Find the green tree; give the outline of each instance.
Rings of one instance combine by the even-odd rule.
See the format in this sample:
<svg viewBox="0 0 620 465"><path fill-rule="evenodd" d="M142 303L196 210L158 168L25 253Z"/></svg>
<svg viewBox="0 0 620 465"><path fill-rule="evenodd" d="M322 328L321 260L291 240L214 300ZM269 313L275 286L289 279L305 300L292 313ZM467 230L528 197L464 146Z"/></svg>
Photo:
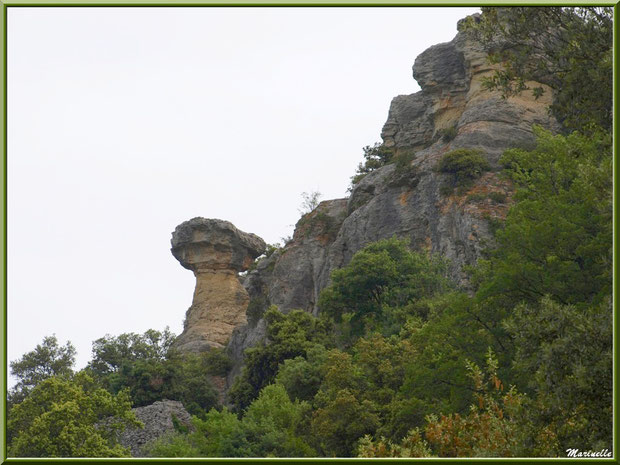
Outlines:
<svg viewBox="0 0 620 465"><path fill-rule="evenodd" d="M391 431L382 433L390 439L395 440L411 428L423 426L425 416L432 413L449 412L465 412L472 401L474 392L471 386L466 368L466 361L470 360L476 363L483 363L486 352L489 346L499 353L504 365L508 365L511 353L506 346L506 332L501 325L502 314L492 307L478 306L474 300L464 293L456 292L439 296L430 304L429 317L424 323L412 321L403 328L401 335L411 346L412 355L405 367L404 379L397 398L396 408L390 421ZM502 376L509 377L504 371Z"/></svg>
<svg viewBox="0 0 620 465"><path fill-rule="evenodd" d="M203 419L193 418L194 431L188 434L177 434L160 439L150 446L149 456L170 457L299 457L317 455L303 437L310 407L306 402L291 401L283 387L279 385L269 385L262 390L258 398L249 406L242 419L225 409L220 412L213 409Z"/></svg>
<svg viewBox="0 0 620 465"><path fill-rule="evenodd" d="M506 8L496 7L482 7L482 16L476 21L473 17L464 26L474 33L487 48L491 62L503 64L502 68L485 82L488 88L501 90L506 97L529 89L528 81L538 81L551 87L554 92L553 113L566 129L587 132L600 128L607 131L611 130L613 112L612 104L613 80L613 7L590 6L586 7L511 7ZM535 96L541 95L544 88L537 86L532 89Z"/></svg>
<svg viewBox="0 0 620 465"><path fill-rule="evenodd" d="M559 453L572 446L592 450L612 449L613 401L612 309L611 297L599 304L586 306L562 305L545 296L538 304L524 304L517 307L505 325L514 340L516 349L514 369L524 380L523 384L535 400L528 414L533 424L548 428L557 438Z"/></svg>
<svg viewBox="0 0 620 465"><path fill-rule="evenodd" d="M283 386L275 384L264 387L257 399L249 406L243 417L242 422L251 446L251 456L260 457L298 457L315 456L316 452L310 447L304 437L307 433L309 419L310 405L304 401L291 401Z"/></svg>
<svg viewBox="0 0 620 465"><path fill-rule="evenodd" d="M189 412L194 415L203 416L214 407L219 406L218 394L212 384L213 376L225 376L230 367L230 360L221 350L213 349L208 352L200 354L175 354L167 359L163 364L169 375L162 386L160 393L161 399L168 399L180 401Z"/></svg>
<svg viewBox="0 0 620 465"><path fill-rule="evenodd" d="M149 445L147 452L150 457L245 457L250 455L249 443L241 421L237 416L225 408L221 411L211 409L203 419L192 417L193 430L186 434L178 433L160 438Z"/></svg>
<svg viewBox="0 0 620 465"><path fill-rule="evenodd" d="M93 344L93 358L88 367L88 371L109 391L114 394L128 388L134 406L142 406L151 404L156 401L166 399L181 401L191 414L203 415L218 404L218 396L211 384L211 376L225 374L230 366L230 359L221 351L214 350L201 354L179 354L171 348L175 336L166 328L163 332L148 330L143 334L125 333L115 337L109 336L96 340Z"/></svg>
<svg viewBox="0 0 620 465"><path fill-rule="evenodd" d="M60 346L55 335L44 337L42 344L37 345L34 350L25 354L19 359L11 362L10 365L11 374L19 380L9 394L8 399L9 406L12 406L22 401L35 386L47 379L54 376L68 376L74 373L72 369L75 362L76 351L73 345L68 341L64 346Z"/></svg>
<svg viewBox="0 0 620 465"><path fill-rule="evenodd" d="M458 186L461 190L470 187L476 179L480 177L484 172L490 170L490 165L479 150L469 149L458 149L444 154L437 164L437 171L451 175L451 183L447 186L453 188Z"/></svg>
<svg viewBox="0 0 620 465"><path fill-rule="evenodd" d="M357 168L356 173L351 179L351 188L361 181L367 174L387 164L392 160L393 150L388 148L382 144L376 143L372 146L365 146L363 149L363 153L364 163L360 162Z"/></svg>
<svg viewBox="0 0 620 465"><path fill-rule="evenodd" d="M311 430L317 447L325 457L345 457L353 455L357 441L366 434L373 434L379 426L379 418L376 411L376 406L370 400L361 400L350 390L345 388L340 390L332 390L318 393L317 400L319 406L313 413Z"/></svg>
<svg viewBox="0 0 620 465"><path fill-rule="evenodd" d="M280 365L286 360L300 356L305 358L309 350L318 345L322 346L329 345L328 331L330 328L328 323L324 320L315 318L308 313L301 310L294 310L285 316L274 305L264 314L267 322L267 344L246 350L245 355L245 366L241 374L235 381L229 393L229 397L235 407L235 411L240 412L247 408L263 387L274 382Z"/></svg>
<svg viewBox="0 0 620 465"><path fill-rule="evenodd" d="M307 401L311 401L319 390L324 376L324 366L328 351L324 346L317 345L308 349L306 353L306 357L298 356L292 359L285 360L279 367L276 377L276 382L285 388L290 398L294 400Z"/></svg>
<svg viewBox="0 0 620 465"><path fill-rule="evenodd" d="M147 360L162 361L167 357L175 337L167 328L162 332L150 329L143 334L125 333L115 337L108 335L93 342L92 359L88 366L95 375L100 376L118 372L124 364L138 360Z"/></svg>
<svg viewBox="0 0 620 465"><path fill-rule="evenodd" d="M517 202L510 210L503 226L496 234L498 246L487 262L481 262L478 272L479 287L476 297L486 305L509 308L523 301L534 303L547 294L562 304L597 302L611 293L612 275L612 165L610 140L605 134L587 137L574 133L568 136L554 135L536 127L537 145L533 151L514 149L506 151L501 160L518 190L514 197Z"/></svg>
<svg viewBox="0 0 620 465"><path fill-rule="evenodd" d="M333 318L338 324L346 318L352 329L353 337L362 335L366 326L374 320L385 329L402 325L406 316L394 310L408 306L412 313L424 311L424 307L414 305L425 299L450 288L450 284L446 277L446 264L437 257L412 251L408 247L407 241L393 237L370 244L355 254L348 266L332 272L330 285L322 291L319 300L319 306L322 313Z"/></svg>
<svg viewBox="0 0 620 465"><path fill-rule="evenodd" d="M41 382L31 391L26 399L12 408L8 418L7 426L10 442L7 455L17 457L118 457L129 456L129 451L116 443L116 434L128 425L140 426L131 410L131 402L127 392L122 392L114 396L97 386L91 377L84 373L78 373L73 378L53 376Z"/></svg>

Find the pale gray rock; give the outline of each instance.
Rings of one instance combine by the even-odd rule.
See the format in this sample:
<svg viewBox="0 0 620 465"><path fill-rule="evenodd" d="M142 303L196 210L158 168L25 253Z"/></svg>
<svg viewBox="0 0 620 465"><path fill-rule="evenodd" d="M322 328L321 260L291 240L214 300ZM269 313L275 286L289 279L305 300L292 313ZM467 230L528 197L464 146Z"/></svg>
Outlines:
<svg viewBox="0 0 620 465"><path fill-rule="evenodd" d="M125 447L129 448L133 457L145 457L146 452L145 447L148 443L168 434L174 433L175 429L173 419L188 429L192 429L191 417L181 402L168 400L159 401L147 406L132 409L137 419L144 424L144 428L131 427L124 430L119 436L119 443Z"/></svg>
<svg viewBox="0 0 620 465"><path fill-rule="evenodd" d="M193 271L204 269L212 270L225 269L240 271L246 270L255 258L265 251L266 245L264 241L256 235L238 230L233 224L227 221L216 219L208 219L197 217L178 225L172 234L171 245L172 254L180 262L182 266Z"/></svg>
<svg viewBox="0 0 620 465"><path fill-rule="evenodd" d="M540 100L527 93L505 99L497 92L484 89L483 80L494 72L494 65L489 64L482 46L464 32L459 32L452 41L429 48L414 61L413 74L422 90L414 94L397 96L392 100L382 134L384 145L393 149L395 155L411 154L409 166L397 168L395 164L387 165L365 176L354 188L349 198L323 202L317 212L333 218L328 236L310 227L303 218L297 223L293 241L267 259L262 260L242 282L251 299L260 299L265 305L274 304L284 313L299 308L316 315L320 312L317 296L329 284L332 271L347 265L355 253L371 242L394 236L408 239L412 248L440 255L449 261L449 276L466 291L469 285L464 266L476 264L485 247L493 244L490 221L504 218L509 208L512 191L510 183L499 176L499 158L506 149L514 147L532 148L535 142L532 126L536 124L552 130L558 130L558 123L548 114L553 92L548 87ZM448 176L437 172L436 165L443 155L457 148L476 149L488 160L492 168L464 193L447 195L440 192ZM265 338L265 325L263 320L254 326L247 325L235 332L228 348L235 357L240 357L244 350ZM491 191L505 195L506 203L495 203L485 197ZM468 201L468 194L478 194L478 201Z"/></svg>
<svg viewBox="0 0 620 465"><path fill-rule="evenodd" d="M319 292L329 284L329 277L334 270L347 265L355 253L369 243L394 236L408 238L413 249L424 249L445 257L450 263L450 276L461 285L467 288L467 279L463 271L463 266L475 264L484 247L492 243L488 219L504 215L507 207L485 203L478 205L465 203L465 196L447 198L439 193L446 176L436 172L436 164L445 153L458 148L479 149L495 170L479 181L472 189L509 191L497 175L499 158L505 149L512 147L531 148L535 142L531 126L535 124L557 130L557 124L548 113L548 100L537 100L527 95L504 99L497 93L484 90L481 81L495 69L487 61L483 47L461 31L452 41L431 47L417 57L413 66L413 75L423 90L411 95L401 95L393 98L382 134L385 145L393 148L396 154L413 153L410 169L398 173L394 164L385 166L365 176L354 188L349 199L326 205L333 216L344 215L336 232L329 241L320 241L305 229L298 223L293 242L248 276L244 284L250 295L262 295L284 313L298 307L316 315L320 310L317 305ZM453 137L447 140L441 136L448 128L453 128Z"/></svg>
<svg viewBox="0 0 620 465"><path fill-rule="evenodd" d="M452 94L464 91L468 89L469 81L465 66L465 58L462 50L459 49L456 41L435 45L426 50L416 58L412 70L414 79L418 82L424 94L429 94L446 92Z"/></svg>

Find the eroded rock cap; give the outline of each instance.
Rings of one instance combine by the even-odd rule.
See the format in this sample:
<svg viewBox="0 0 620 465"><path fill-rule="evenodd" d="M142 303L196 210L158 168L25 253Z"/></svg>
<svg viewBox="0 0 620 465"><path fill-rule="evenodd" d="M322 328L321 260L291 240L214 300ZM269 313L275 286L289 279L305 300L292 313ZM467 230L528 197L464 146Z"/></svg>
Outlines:
<svg viewBox="0 0 620 465"><path fill-rule="evenodd" d="M178 225L172 234L171 245L171 251L174 257L180 262L182 266L193 271L224 270L245 271L255 259L267 249L264 240L254 234L241 231L230 222L218 219L208 219L197 217Z"/></svg>

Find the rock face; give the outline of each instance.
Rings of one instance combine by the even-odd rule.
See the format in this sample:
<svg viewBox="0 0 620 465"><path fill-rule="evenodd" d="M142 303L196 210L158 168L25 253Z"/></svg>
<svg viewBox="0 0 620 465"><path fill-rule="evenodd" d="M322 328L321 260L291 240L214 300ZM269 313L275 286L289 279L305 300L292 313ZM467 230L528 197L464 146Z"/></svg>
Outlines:
<svg viewBox="0 0 620 465"><path fill-rule="evenodd" d="M181 402L166 400L156 402L148 406L136 408L132 409L137 418L144 424L144 428L129 428L122 432L119 437L119 443L125 447L129 448L133 457L145 457L144 445L164 435L175 431L174 421L187 428L191 428L191 416L185 409Z"/></svg>
<svg viewBox="0 0 620 465"><path fill-rule="evenodd" d="M505 149L513 147L532 148L535 141L531 127L535 124L554 130L559 127L547 111L552 97L551 89L542 84L546 92L537 100L528 92L505 99L498 93L483 89L483 77L492 75L496 67L487 63L486 54L481 45L465 32L459 32L451 42L432 46L416 58L412 73L422 89L415 94L397 96L392 101L382 135L384 145L392 149L395 157L403 157L407 163L386 165L366 175L354 188L349 198L322 202L316 210L305 216L297 223L293 241L258 264L245 278L244 285L253 301L263 307L274 304L283 312L301 308L316 315L320 310L317 305L319 293L329 282L331 272L348 264L354 254L368 243L393 236L408 238L412 247L441 255L449 260L451 277L466 288L468 284L462 267L476 263L483 248L492 242L490 223L506 215L511 199L511 184L500 178L498 160ZM448 195L439 192L448 175L435 171L438 161L446 153L459 148L478 149L493 168L464 193ZM235 357L264 336L264 322L258 321L235 331L228 347Z"/></svg>
<svg viewBox="0 0 620 465"><path fill-rule="evenodd" d="M258 255L263 253L266 246L264 241L256 235L242 232L229 222L215 219L194 218L179 225L172 234L172 253L182 266L194 272L196 279L196 286L191 307L187 310L183 333L175 340L175 347L182 352L200 352L213 347L220 348L226 345L234 328L246 323L246 310L249 300L248 293L239 281L238 272L245 271Z"/></svg>

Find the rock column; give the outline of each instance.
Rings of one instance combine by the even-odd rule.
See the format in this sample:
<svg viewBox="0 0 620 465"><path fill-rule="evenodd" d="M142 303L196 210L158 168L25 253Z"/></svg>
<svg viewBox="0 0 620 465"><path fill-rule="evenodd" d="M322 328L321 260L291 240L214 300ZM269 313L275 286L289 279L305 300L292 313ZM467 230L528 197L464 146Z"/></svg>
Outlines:
<svg viewBox="0 0 620 465"><path fill-rule="evenodd" d="M246 311L249 300L249 296L239 280L238 273L247 270L255 258L264 252L266 244L259 236L238 230L232 223L216 219L194 218L179 225L172 234L171 247L172 253L182 266L194 272L196 283L192 304L186 314L183 333L175 340L175 347L182 352L197 352L225 346L235 327L246 324Z"/></svg>

